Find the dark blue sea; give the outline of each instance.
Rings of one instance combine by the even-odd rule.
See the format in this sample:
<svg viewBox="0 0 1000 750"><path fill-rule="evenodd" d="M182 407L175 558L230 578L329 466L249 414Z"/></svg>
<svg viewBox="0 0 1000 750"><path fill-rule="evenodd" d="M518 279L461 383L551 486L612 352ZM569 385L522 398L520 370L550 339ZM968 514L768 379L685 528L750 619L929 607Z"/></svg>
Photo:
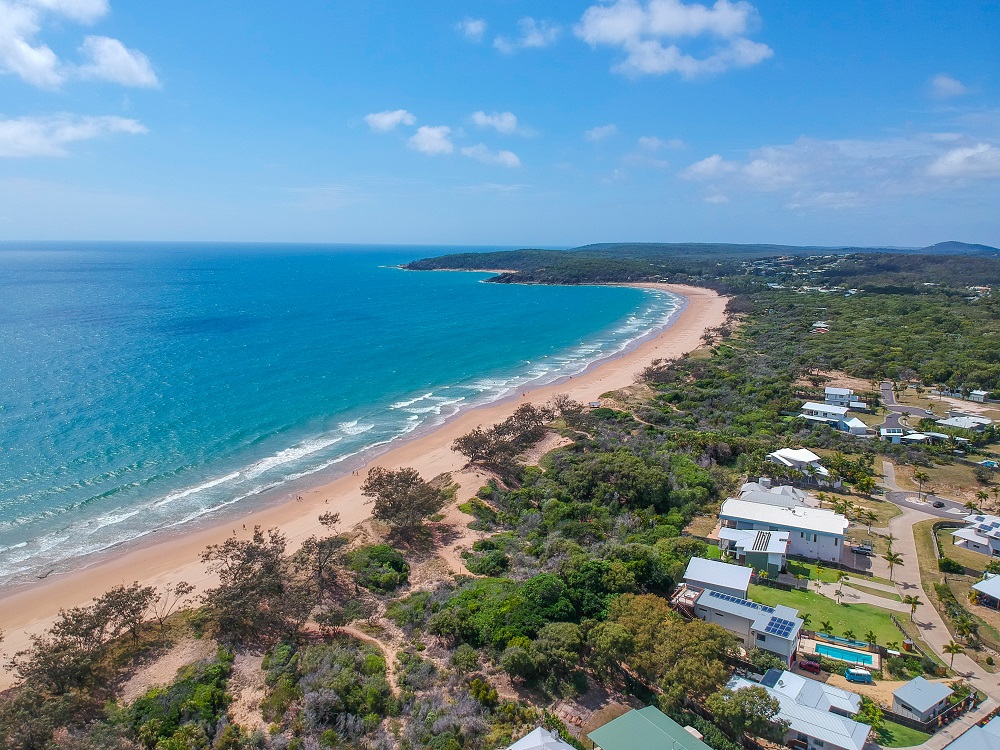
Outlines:
<svg viewBox="0 0 1000 750"><path fill-rule="evenodd" d="M413 259L476 248L146 244L0 244L0 583L79 565L80 557L146 536L283 498L359 466L365 456L419 429L440 423L458 410L500 398L526 384L538 384L582 371L591 362L619 351L676 312L677 297L627 288L522 286L481 283L486 273L410 272L391 267Z"/></svg>

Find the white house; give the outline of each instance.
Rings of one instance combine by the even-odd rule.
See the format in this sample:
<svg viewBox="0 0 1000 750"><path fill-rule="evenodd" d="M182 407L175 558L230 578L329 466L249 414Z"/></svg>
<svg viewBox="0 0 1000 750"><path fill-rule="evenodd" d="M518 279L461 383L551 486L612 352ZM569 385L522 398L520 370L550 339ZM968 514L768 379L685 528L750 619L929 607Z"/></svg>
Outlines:
<svg viewBox="0 0 1000 750"><path fill-rule="evenodd" d="M815 482L822 485L830 485L829 472L820 462L820 457L807 449L783 448L768 454L767 458L769 462L789 468L803 476L806 480ZM839 481L832 486L839 486Z"/></svg>
<svg viewBox="0 0 1000 750"><path fill-rule="evenodd" d="M969 396L969 400L974 402L981 403L985 402L989 395L989 391L979 390L972 390Z"/></svg>
<svg viewBox="0 0 1000 750"><path fill-rule="evenodd" d="M986 514L972 514L964 518L967 526L952 533L954 544L975 552L992 557L1000 557L1000 517Z"/></svg>
<svg viewBox="0 0 1000 750"><path fill-rule="evenodd" d="M691 609L698 618L718 625L728 631L748 650L756 647L782 658L786 665L790 665L797 657L800 633L803 623L796 610L782 605L772 607L720 592L706 589L695 597ZM688 594L694 594L694 590L689 590Z"/></svg>
<svg viewBox="0 0 1000 750"><path fill-rule="evenodd" d="M756 570L765 572L770 576L775 576L785 570L787 565L787 556L790 545L790 532L747 530L723 527L719 531L720 547L734 556L739 564L749 566Z"/></svg>
<svg viewBox="0 0 1000 750"><path fill-rule="evenodd" d="M948 427L973 431L980 431L987 425L992 424L992 420L987 418L968 415L954 415L946 419L936 420L936 424Z"/></svg>
<svg viewBox="0 0 1000 750"><path fill-rule="evenodd" d="M740 490L739 499L767 504L791 507L810 504L811 497L806 491L787 485L773 485L771 479L761 476L757 482L748 482L743 484ZM817 500L812 504L818 504Z"/></svg>
<svg viewBox="0 0 1000 750"><path fill-rule="evenodd" d="M792 674L786 671L769 670L760 685L738 676L733 677L726 686L732 691L752 687L763 687L771 697L777 700L780 706L777 720L788 722L785 744L795 741L805 744L808 750L863 750L871 732L871 726L853 720L844 715L853 706L860 708L860 698L852 693Z"/></svg>
<svg viewBox="0 0 1000 750"><path fill-rule="evenodd" d="M835 425L845 418L849 408L845 406L820 404L816 402L805 402L801 408L801 417L815 421L819 421L829 423Z"/></svg>
<svg viewBox="0 0 1000 750"><path fill-rule="evenodd" d="M846 409L854 399L854 394L853 389L832 387L825 387L825 402L827 405L844 407Z"/></svg>
<svg viewBox="0 0 1000 750"><path fill-rule="evenodd" d="M866 423L856 417L849 417L839 423L838 427L843 431L853 435L866 435L868 428Z"/></svg>
<svg viewBox="0 0 1000 750"><path fill-rule="evenodd" d="M879 429L879 434L880 440L889 442L893 444L899 444L904 434L903 428L897 427L883 427Z"/></svg>
<svg viewBox="0 0 1000 750"><path fill-rule="evenodd" d="M788 553L818 560L840 562L844 545L845 534L849 524L846 517L831 510L804 506L788 507L775 506L730 498L723 503L719 516L722 526L740 530L771 531L789 532L789 544Z"/></svg>
<svg viewBox="0 0 1000 750"><path fill-rule="evenodd" d="M921 722L927 722L941 714L948 706L948 699L955 692L946 684L929 681L922 677L918 676L893 692L892 710L896 713Z"/></svg>
<svg viewBox="0 0 1000 750"><path fill-rule="evenodd" d="M698 557L692 557L684 574L684 581L689 585L704 589L708 589L718 591L741 598L746 598L753 571L751 568Z"/></svg>
<svg viewBox="0 0 1000 750"><path fill-rule="evenodd" d="M546 729L542 727L538 727L507 748L507 750L573 750L573 747L561 739L557 733Z"/></svg>

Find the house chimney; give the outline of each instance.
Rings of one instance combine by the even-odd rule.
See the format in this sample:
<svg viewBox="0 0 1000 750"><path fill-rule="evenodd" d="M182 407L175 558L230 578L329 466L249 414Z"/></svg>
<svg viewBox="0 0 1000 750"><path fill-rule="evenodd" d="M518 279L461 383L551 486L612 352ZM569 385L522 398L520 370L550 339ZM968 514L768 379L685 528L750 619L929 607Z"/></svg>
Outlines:
<svg viewBox="0 0 1000 750"><path fill-rule="evenodd" d="M768 477L763 477L763 476L759 478L759 483L763 488L767 489L771 489L772 485L772 480Z"/></svg>

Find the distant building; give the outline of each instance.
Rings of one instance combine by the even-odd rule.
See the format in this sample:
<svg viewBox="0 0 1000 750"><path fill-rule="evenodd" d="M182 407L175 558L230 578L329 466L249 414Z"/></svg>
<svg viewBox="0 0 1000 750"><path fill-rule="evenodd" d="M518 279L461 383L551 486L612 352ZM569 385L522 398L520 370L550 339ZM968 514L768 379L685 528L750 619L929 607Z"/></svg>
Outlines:
<svg viewBox="0 0 1000 750"><path fill-rule="evenodd" d="M850 719L847 715L855 713L860 709L860 697L853 693L784 671L774 669L768 671L759 685L739 676L733 677L727 685L731 691L752 687L763 687L771 697L777 700L780 707L776 720L788 722L785 745L795 742L804 744L809 750L863 750L871 732L871 726Z"/></svg>
<svg viewBox="0 0 1000 750"><path fill-rule="evenodd" d="M773 485L772 480L766 477L760 477L758 481L744 483L740 489L739 498L747 501L787 507L791 507L809 504L810 495L806 491L787 485Z"/></svg>
<svg viewBox="0 0 1000 750"><path fill-rule="evenodd" d="M967 415L955 415L945 419L937 420L936 423L942 426L973 431L980 431L986 426L992 424L992 420L987 418Z"/></svg>
<svg viewBox="0 0 1000 750"><path fill-rule="evenodd" d="M767 460L772 463L786 467L799 474L805 481L814 482L820 485L831 485L828 471L820 462L820 457L807 449L783 448L768 454ZM839 481L832 486L839 486Z"/></svg>
<svg viewBox="0 0 1000 750"><path fill-rule="evenodd" d="M989 396L989 392L982 390L972 390L969 395L969 400L974 402L981 403L985 402Z"/></svg>
<svg viewBox="0 0 1000 750"><path fill-rule="evenodd" d="M904 434L903 428L895 427L883 427L879 429L879 434L880 440L894 444L899 444L901 441Z"/></svg>
<svg viewBox="0 0 1000 750"><path fill-rule="evenodd" d="M513 744L508 747L507 750L576 750L570 745L561 739L557 733L546 729L542 727L538 727Z"/></svg>
<svg viewBox="0 0 1000 750"><path fill-rule="evenodd" d="M742 530L789 532L789 543L788 554L798 555L812 559L835 562L840 562L844 545L845 534L849 524L846 517L831 510L801 506L793 507L782 507L730 498L723 503L719 516L723 528Z"/></svg>
<svg viewBox="0 0 1000 750"><path fill-rule="evenodd" d="M1000 576L993 574L985 573L982 579L970 587L977 593L977 600L979 604L997 609L1000 609Z"/></svg>
<svg viewBox="0 0 1000 750"><path fill-rule="evenodd" d="M712 750L709 746L701 740L700 732L691 727L683 727L652 706L631 711L605 724L587 735L594 744L595 750L663 750L667 748L671 750Z"/></svg>
<svg viewBox="0 0 1000 750"><path fill-rule="evenodd" d="M839 429L850 434L859 436L866 435L868 430L868 425L857 417L851 417L841 421L838 425Z"/></svg>
<svg viewBox="0 0 1000 750"><path fill-rule="evenodd" d="M854 400L854 393L852 389L844 388L826 387L824 396L826 405L845 407L845 409L849 407L851 401Z"/></svg>
<svg viewBox="0 0 1000 750"><path fill-rule="evenodd" d="M806 419L828 423L835 425L844 419L849 407L844 406L820 404L816 402L805 402L801 408L801 412L800 416Z"/></svg>
<svg viewBox="0 0 1000 750"><path fill-rule="evenodd" d="M751 568L698 557L692 557L684 574L685 583L703 589L708 589L717 591L742 598L746 598L753 571Z"/></svg>
<svg viewBox="0 0 1000 750"><path fill-rule="evenodd" d="M740 565L745 565L773 577L784 571L787 565L787 556L790 543L790 532L747 530L723 527L719 530L720 547L734 556Z"/></svg>
<svg viewBox="0 0 1000 750"><path fill-rule="evenodd" d="M893 692L892 710L896 713L921 722L926 722L935 718L948 708L948 699L954 692L948 685L929 681L922 677L918 676Z"/></svg>
<svg viewBox="0 0 1000 750"><path fill-rule="evenodd" d="M954 544L962 546L971 551L992 557L1000 557L1000 517L986 514L972 514L964 518L967 526L952 533Z"/></svg>

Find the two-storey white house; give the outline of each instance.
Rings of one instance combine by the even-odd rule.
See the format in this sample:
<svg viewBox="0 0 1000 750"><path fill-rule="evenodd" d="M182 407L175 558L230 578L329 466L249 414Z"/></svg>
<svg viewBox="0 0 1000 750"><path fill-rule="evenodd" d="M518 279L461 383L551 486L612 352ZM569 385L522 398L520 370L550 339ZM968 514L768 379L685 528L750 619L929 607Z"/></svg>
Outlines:
<svg viewBox="0 0 1000 750"><path fill-rule="evenodd" d="M794 449L790 448L782 448L767 455L767 460L771 463L784 466L799 474L805 481L815 483L819 485L836 487L840 485L839 481L831 482L829 478L829 472L821 463L818 455L805 448Z"/></svg>
<svg viewBox="0 0 1000 750"><path fill-rule="evenodd" d="M788 532L789 536L788 554L824 561L841 562L845 536L849 523L847 517L832 510L803 506L783 507L730 498L723 503L719 516L723 527L744 530Z"/></svg>
<svg viewBox="0 0 1000 750"><path fill-rule="evenodd" d="M967 526L952 533L954 544L962 546L971 551L992 557L1000 557L1000 517L986 514L973 514L963 518Z"/></svg>

